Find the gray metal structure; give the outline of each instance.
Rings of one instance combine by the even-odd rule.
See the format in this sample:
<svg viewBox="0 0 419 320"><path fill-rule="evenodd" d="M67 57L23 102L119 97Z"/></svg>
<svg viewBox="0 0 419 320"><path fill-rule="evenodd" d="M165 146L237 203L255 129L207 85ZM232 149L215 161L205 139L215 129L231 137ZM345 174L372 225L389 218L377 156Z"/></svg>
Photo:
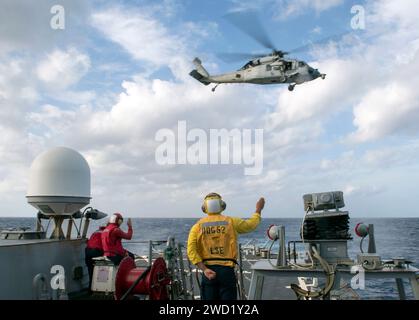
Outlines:
<svg viewBox="0 0 419 320"><path fill-rule="evenodd" d="M65 273L65 290L66 294L78 293L88 287L88 281L87 272L84 261L84 250L86 239L70 239L66 240L50 239L24 240L7 240L1 239L0 244L0 280L1 286L0 295L0 299L50 299L54 298L54 290L51 286L51 280L55 273L51 273L53 266L62 266ZM44 282L39 279L46 279Z"/></svg>
<svg viewBox="0 0 419 320"><path fill-rule="evenodd" d="M354 286L358 287L366 286L366 280L373 279L395 279L400 299L406 299L403 279L407 279L410 283L415 300L419 300L418 269L410 265L412 263L400 258L396 258L388 262L382 262L381 257L376 252L374 236L374 227L371 223L368 228L369 242L368 253L362 253L362 244L365 234L361 234L362 238L360 248L361 252L355 262L349 258L347 242L352 239L348 231L349 215L348 211L338 211L344 206L343 193L338 191L309 194L303 196L305 214L301 228L301 240L288 241L288 259L284 262L282 257L276 260L268 259L255 262L252 266L252 277L249 290L249 299L262 299L265 288L265 282L270 284L280 279L282 283L288 280L288 285L281 285L277 290L282 291L289 287L288 293L293 291L299 299L330 299L333 291L337 292L342 289L342 280L356 281ZM298 259L295 243L305 244L305 253L311 263L304 259ZM272 240L271 249L274 241L280 239L280 255L285 245L285 236L270 237ZM318 284L320 278L325 278L325 284L323 289ZM307 278L314 278L313 283L307 286ZM280 227L281 234L285 234L284 227ZM305 225L310 219L311 225ZM297 278L300 285L294 283ZM292 251L290 243L295 246ZM309 233L305 228L310 229ZM269 277L269 281L264 280Z"/></svg>
<svg viewBox="0 0 419 320"><path fill-rule="evenodd" d="M298 277L308 277L321 278L325 277L324 270L317 268L304 270L290 267L286 268L276 268L273 264L277 261L271 260L272 264L266 260L262 260L255 263L252 267L252 278L249 291L249 299L254 300L258 300L262 298L266 279L273 282L273 279L279 279L283 280L288 279L290 283ZM400 299L405 299L406 295L402 279L407 279L411 285L414 297L415 300L419 300L419 286L417 276L419 269L410 266L405 268L387 268L380 270L365 270L365 280L378 279L394 279L397 285ZM336 267L334 290L340 288L341 280L351 280L354 276L349 267Z"/></svg>

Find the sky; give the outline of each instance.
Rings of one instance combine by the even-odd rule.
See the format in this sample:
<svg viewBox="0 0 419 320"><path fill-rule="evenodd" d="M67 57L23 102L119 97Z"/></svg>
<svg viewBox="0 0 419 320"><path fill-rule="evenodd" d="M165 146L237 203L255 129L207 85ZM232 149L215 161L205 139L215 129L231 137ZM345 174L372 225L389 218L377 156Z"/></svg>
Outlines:
<svg viewBox="0 0 419 320"><path fill-rule="evenodd" d="M90 164L92 181L92 205L105 212L119 212L132 217L201 217L201 201L208 192L220 192L227 204L226 214L245 217L251 214L259 197L264 196L267 201L263 215L267 217L303 217L302 195L307 193L340 190L344 192L346 208L353 217L419 217L416 201L419 191L419 19L419 2L415 0L344 1L340 0L235 0L213 1L171 0L99 1L61 0L65 21L64 29L52 29L51 22L56 12L50 10L58 1L2 0L0 8L0 216L33 216L37 213L25 200L30 165L37 155L55 146L71 147L81 153ZM285 85L258 86L250 84L222 85L214 92L189 76L194 57L199 57L208 71L215 74L238 69L248 61L225 63L216 54L220 52L266 53L266 49L225 20L225 14L250 10L256 13L278 49L289 50L351 29L353 5L361 5L365 13L365 29L319 45L291 57L305 61L328 75L324 81L320 79L298 86L290 93ZM263 171L257 175L244 175L244 164L186 164L162 165L156 162L155 153L159 143L155 138L158 131L165 128L176 130L179 121L186 121L188 129L263 129Z"/></svg>

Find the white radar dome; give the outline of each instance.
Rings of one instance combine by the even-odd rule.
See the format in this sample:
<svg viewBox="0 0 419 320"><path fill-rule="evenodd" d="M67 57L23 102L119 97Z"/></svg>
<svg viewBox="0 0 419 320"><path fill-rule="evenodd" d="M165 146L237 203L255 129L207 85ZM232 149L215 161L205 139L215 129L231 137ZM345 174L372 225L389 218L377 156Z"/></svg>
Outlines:
<svg viewBox="0 0 419 320"><path fill-rule="evenodd" d="M55 147L39 155L33 162L30 169L29 184L26 201L46 215L70 215L76 212L85 206L90 203L91 193L90 167L84 157L76 151L65 147Z"/></svg>

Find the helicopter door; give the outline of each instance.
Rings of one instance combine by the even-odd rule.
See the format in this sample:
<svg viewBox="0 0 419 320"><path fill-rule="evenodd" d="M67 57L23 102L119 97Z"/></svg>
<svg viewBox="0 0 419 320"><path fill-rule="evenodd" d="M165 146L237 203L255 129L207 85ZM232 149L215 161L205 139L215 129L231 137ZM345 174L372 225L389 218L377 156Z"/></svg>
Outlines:
<svg viewBox="0 0 419 320"><path fill-rule="evenodd" d="M280 65L274 65L273 68L273 72L275 79L271 79L275 81L272 82L285 82L286 78L285 77L284 71L284 67L281 63Z"/></svg>
<svg viewBox="0 0 419 320"><path fill-rule="evenodd" d="M265 79L263 79L269 83L272 82L276 82L276 78L278 73L278 70L275 68L279 66L273 66L269 64L267 64L266 67Z"/></svg>
<svg viewBox="0 0 419 320"><path fill-rule="evenodd" d="M292 62L285 62L285 71L289 71L293 69L293 67Z"/></svg>

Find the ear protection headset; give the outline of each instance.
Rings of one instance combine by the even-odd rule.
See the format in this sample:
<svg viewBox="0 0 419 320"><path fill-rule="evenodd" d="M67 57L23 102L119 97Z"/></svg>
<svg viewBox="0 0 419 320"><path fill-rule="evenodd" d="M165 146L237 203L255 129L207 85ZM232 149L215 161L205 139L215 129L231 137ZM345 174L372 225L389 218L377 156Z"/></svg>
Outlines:
<svg viewBox="0 0 419 320"><path fill-rule="evenodd" d="M203 212L207 214L210 213L219 213L225 210L226 208L226 204L222 199L222 198L219 194L215 193L211 193L207 195L206 195L204 199L204 201L201 208ZM209 205L209 202L213 202L214 200L219 202L215 205L219 208L216 211L212 212L210 211L212 211L210 207L213 207L213 205Z"/></svg>
<svg viewBox="0 0 419 320"><path fill-rule="evenodd" d="M123 218L121 214L119 213L115 213L110 217L109 222L110 223L117 223L118 220L121 219L123 220Z"/></svg>

